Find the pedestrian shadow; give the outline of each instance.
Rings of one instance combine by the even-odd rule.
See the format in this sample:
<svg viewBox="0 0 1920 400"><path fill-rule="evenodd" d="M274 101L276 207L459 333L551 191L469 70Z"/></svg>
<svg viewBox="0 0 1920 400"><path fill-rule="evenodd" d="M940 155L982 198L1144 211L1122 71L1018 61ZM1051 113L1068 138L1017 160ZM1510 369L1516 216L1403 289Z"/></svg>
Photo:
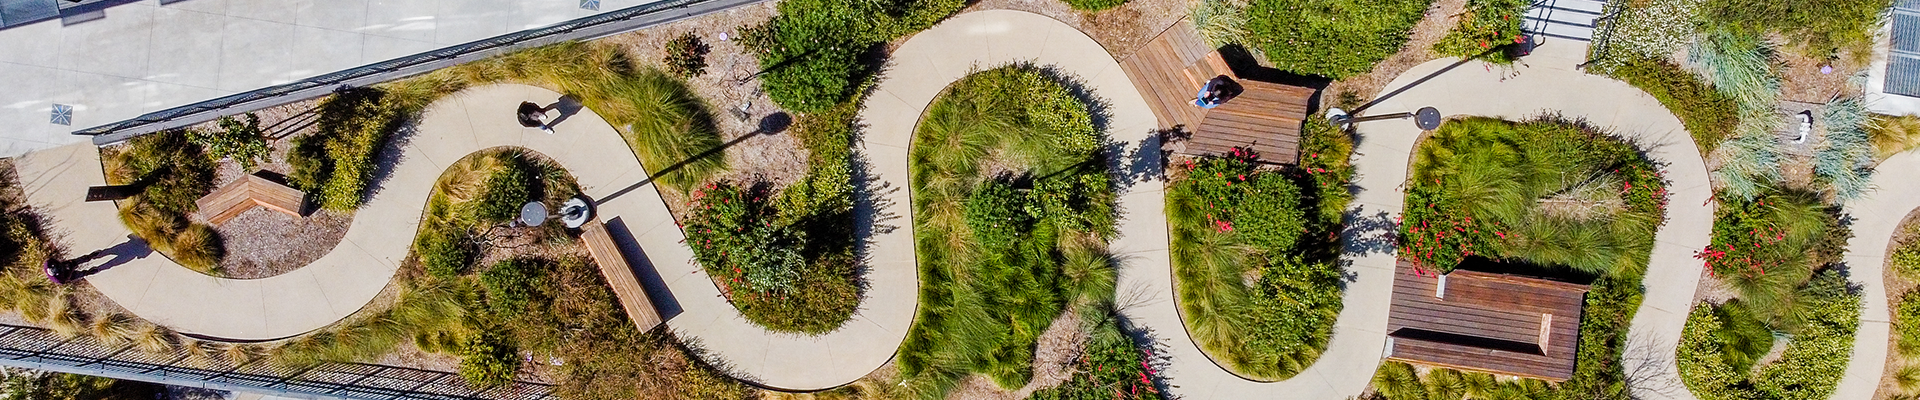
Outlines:
<svg viewBox="0 0 1920 400"><path fill-rule="evenodd" d="M70 272L70 279L80 279L130 262L136 259L146 258L154 252L145 240L130 234L126 240L113 246L93 252L71 261L76 266L75 270ZM84 268L76 268L90 262L104 258L106 261Z"/></svg>
<svg viewBox="0 0 1920 400"><path fill-rule="evenodd" d="M558 125L572 116L578 114L584 107L577 97L570 95L563 95L553 103L542 108L542 112L550 110L558 110L559 116L545 124L550 128Z"/></svg>
<svg viewBox="0 0 1920 400"><path fill-rule="evenodd" d="M627 260L632 271L643 287L651 303L659 314L662 321L670 320L684 311L683 307L677 300L655 266L621 217L615 217L604 222L609 236L620 248L621 256Z"/></svg>

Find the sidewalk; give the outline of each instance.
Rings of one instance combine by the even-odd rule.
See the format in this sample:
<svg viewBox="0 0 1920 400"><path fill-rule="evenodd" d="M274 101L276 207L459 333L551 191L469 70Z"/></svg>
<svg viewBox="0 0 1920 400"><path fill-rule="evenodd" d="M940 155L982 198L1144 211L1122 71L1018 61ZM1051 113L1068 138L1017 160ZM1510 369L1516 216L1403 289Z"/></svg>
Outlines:
<svg viewBox="0 0 1920 400"><path fill-rule="evenodd" d="M141 114L475 40L648 3L656 0L598 0L600 11L581 9L578 0L184 0L165 5L151 0L108 7L105 18L63 27L58 19L0 30L0 82L7 82L0 94L0 158L86 140L69 132L132 118ZM70 126L50 123L53 104L71 105L74 111Z"/></svg>

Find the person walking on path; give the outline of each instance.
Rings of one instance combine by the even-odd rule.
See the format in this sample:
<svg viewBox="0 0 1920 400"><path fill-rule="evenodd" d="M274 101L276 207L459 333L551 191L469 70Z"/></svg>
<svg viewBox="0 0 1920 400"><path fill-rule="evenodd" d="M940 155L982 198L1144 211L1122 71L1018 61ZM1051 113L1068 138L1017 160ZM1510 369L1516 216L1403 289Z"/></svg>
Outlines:
<svg viewBox="0 0 1920 400"><path fill-rule="evenodd" d="M517 112L517 116L520 123L526 127L538 127L549 135L554 133L550 126L546 121L546 111L554 107L542 107L535 103L523 101L518 107Z"/></svg>

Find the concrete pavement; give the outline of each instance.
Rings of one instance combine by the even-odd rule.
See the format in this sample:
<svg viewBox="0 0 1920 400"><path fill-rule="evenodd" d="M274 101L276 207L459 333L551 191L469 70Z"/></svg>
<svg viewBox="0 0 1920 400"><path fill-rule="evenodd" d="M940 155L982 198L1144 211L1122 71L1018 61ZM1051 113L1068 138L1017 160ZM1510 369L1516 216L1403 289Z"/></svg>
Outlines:
<svg viewBox="0 0 1920 400"><path fill-rule="evenodd" d="M1853 218L1851 228L1854 236L1848 241L1844 259L1850 280L1861 284L1864 300L1859 327L1855 334L1854 345L1846 371L1831 399L1870 399L1879 387L1889 353L1890 313L1883 273L1891 240L1898 230L1904 216L1920 206L1920 185L1912 184L1911 177L1920 172L1920 152L1908 151L1896 155L1879 164L1873 178L1875 185L1864 197L1845 203L1845 212Z"/></svg>
<svg viewBox="0 0 1920 400"><path fill-rule="evenodd" d="M653 0L597 0L598 10L582 9L578 0L189 0L160 5L158 0L147 0L107 8L105 18L64 27L57 19L0 30L0 102L0 158L86 140L69 132L135 117L141 114L475 40L657 1ZM73 107L71 125L52 124L53 104Z"/></svg>

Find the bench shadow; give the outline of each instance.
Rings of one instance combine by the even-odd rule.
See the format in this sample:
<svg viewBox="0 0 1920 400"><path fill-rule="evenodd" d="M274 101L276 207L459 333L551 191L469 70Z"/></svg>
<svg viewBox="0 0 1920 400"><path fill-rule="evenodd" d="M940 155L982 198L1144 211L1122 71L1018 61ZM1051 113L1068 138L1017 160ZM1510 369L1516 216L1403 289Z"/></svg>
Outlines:
<svg viewBox="0 0 1920 400"><path fill-rule="evenodd" d="M615 217L604 222L609 236L619 246L622 256L626 258L636 277L640 282L663 321L668 321L685 311L674 296L656 267L646 255L644 250L638 244L636 238L624 222L622 217Z"/></svg>

